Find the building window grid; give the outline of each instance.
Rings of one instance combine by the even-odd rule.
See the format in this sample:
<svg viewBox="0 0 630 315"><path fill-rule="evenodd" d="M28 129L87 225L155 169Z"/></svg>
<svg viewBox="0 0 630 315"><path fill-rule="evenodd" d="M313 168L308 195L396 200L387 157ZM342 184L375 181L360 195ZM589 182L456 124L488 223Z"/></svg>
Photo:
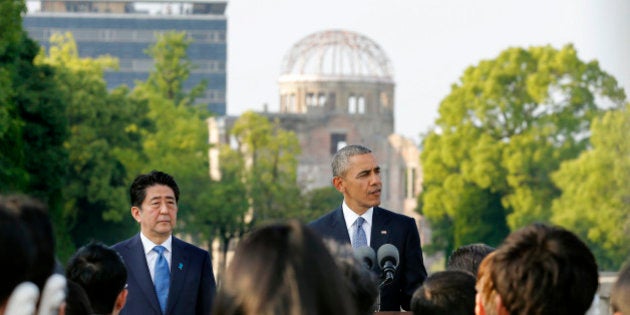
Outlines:
<svg viewBox="0 0 630 315"><path fill-rule="evenodd" d="M39 41L48 41L51 35L55 33L59 33L68 32L72 33L76 41L93 42L155 42L158 36L168 31L150 30L124 29L86 29L88 28L66 30L50 28L36 28L29 28L29 35ZM187 37L195 43L226 43L225 31L219 30L188 30Z"/></svg>

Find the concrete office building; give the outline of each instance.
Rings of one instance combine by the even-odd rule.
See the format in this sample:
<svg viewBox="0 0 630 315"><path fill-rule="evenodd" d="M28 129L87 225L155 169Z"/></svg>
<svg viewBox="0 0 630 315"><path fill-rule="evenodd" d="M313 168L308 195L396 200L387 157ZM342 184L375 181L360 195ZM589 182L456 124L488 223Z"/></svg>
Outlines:
<svg viewBox="0 0 630 315"><path fill-rule="evenodd" d="M219 115L226 115L227 19L225 13L227 1L209 0L136 1L110 0L97 1L91 0L43 0L36 2L29 2L29 12L24 18L24 26L31 37L48 49L51 34L71 32L78 46L79 57L97 57L103 55L111 55L119 60L120 70L106 72L105 76L109 89L124 84L133 88L135 80L145 80L153 67L153 60L143 52L156 41L158 34L170 31L186 32L188 38L193 40L188 49L188 57L195 67L183 88L189 89L203 80L207 80L206 94L196 101L208 105L208 110Z"/></svg>

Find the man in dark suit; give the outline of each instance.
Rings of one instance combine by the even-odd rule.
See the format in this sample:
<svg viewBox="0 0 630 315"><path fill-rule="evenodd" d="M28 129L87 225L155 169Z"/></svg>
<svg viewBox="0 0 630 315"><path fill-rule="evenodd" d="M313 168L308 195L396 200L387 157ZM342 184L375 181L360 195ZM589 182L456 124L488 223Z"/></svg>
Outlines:
<svg viewBox="0 0 630 315"><path fill-rule="evenodd" d="M392 311L409 310L411 297L427 276L423 261L419 235L415 222L412 218L378 207L380 203L381 188L380 167L375 157L370 149L359 145L349 145L339 150L333 158L332 165L333 177L332 182L336 189L344 195L344 201L340 207L310 223L309 226L325 238L331 238L343 243L350 243L356 248L362 246L369 246L376 251L384 244L391 244L398 248L400 259L393 281L382 288L380 298L380 311Z"/></svg>
<svg viewBox="0 0 630 315"><path fill-rule="evenodd" d="M171 235L176 223L178 209L179 189L173 178L168 174L157 171L153 171L148 174L139 175L131 185L130 194L132 204L131 211L133 217L140 225L140 233L113 246L123 257L128 273L128 292L127 303L120 314L191 315L209 315L216 288L210 256L208 252L185 242Z"/></svg>

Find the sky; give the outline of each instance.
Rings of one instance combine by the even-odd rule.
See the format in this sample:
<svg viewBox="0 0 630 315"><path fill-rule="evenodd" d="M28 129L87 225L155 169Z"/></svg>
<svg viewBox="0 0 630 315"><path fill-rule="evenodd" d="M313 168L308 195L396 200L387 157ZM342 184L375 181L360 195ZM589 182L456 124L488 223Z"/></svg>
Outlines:
<svg viewBox="0 0 630 315"><path fill-rule="evenodd" d="M228 88L227 97L228 115L238 115L247 110L261 111L266 103L270 111L277 111L279 107L278 81L283 58L295 43L313 33L330 29L342 29L357 32L377 42L393 63L395 86L395 132L404 135L419 144L423 133L430 129L438 115L439 104L466 69L482 60L496 58L505 48L550 45L558 49L571 42L582 60L598 59L603 70L615 76L630 93L630 0L387 0L228 0Z"/></svg>

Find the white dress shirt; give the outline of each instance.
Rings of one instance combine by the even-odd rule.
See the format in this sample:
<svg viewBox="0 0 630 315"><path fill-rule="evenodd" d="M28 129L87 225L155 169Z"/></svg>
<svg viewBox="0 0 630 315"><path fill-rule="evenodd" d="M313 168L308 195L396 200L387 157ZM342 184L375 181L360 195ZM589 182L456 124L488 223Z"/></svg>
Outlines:
<svg viewBox="0 0 630 315"><path fill-rule="evenodd" d="M156 246L160 245L166 248L163 254L168 264L170 270L171 263L172 257L172 235L161 244L156 244L154 243L146 237L141 232L140 236L143 246L148 268L149 270L152 281L154 281L155 267L156 262L158 257L158 253L152 249Z"/></svg>
<svg viewBox="0 0 630 315"><path fill-rule="evenodd" d="M355 223L359 216L359 215L350 209L344 200L342 204L342 210L349 236L350 236L351 243L354 242L353 236L355 231ZM371 237L372 218L373 214L373 208L369 208L361 217L363 217L365 221L362 225L362 229L364 230L366 237L368 246L370 245Z"/></svg>

